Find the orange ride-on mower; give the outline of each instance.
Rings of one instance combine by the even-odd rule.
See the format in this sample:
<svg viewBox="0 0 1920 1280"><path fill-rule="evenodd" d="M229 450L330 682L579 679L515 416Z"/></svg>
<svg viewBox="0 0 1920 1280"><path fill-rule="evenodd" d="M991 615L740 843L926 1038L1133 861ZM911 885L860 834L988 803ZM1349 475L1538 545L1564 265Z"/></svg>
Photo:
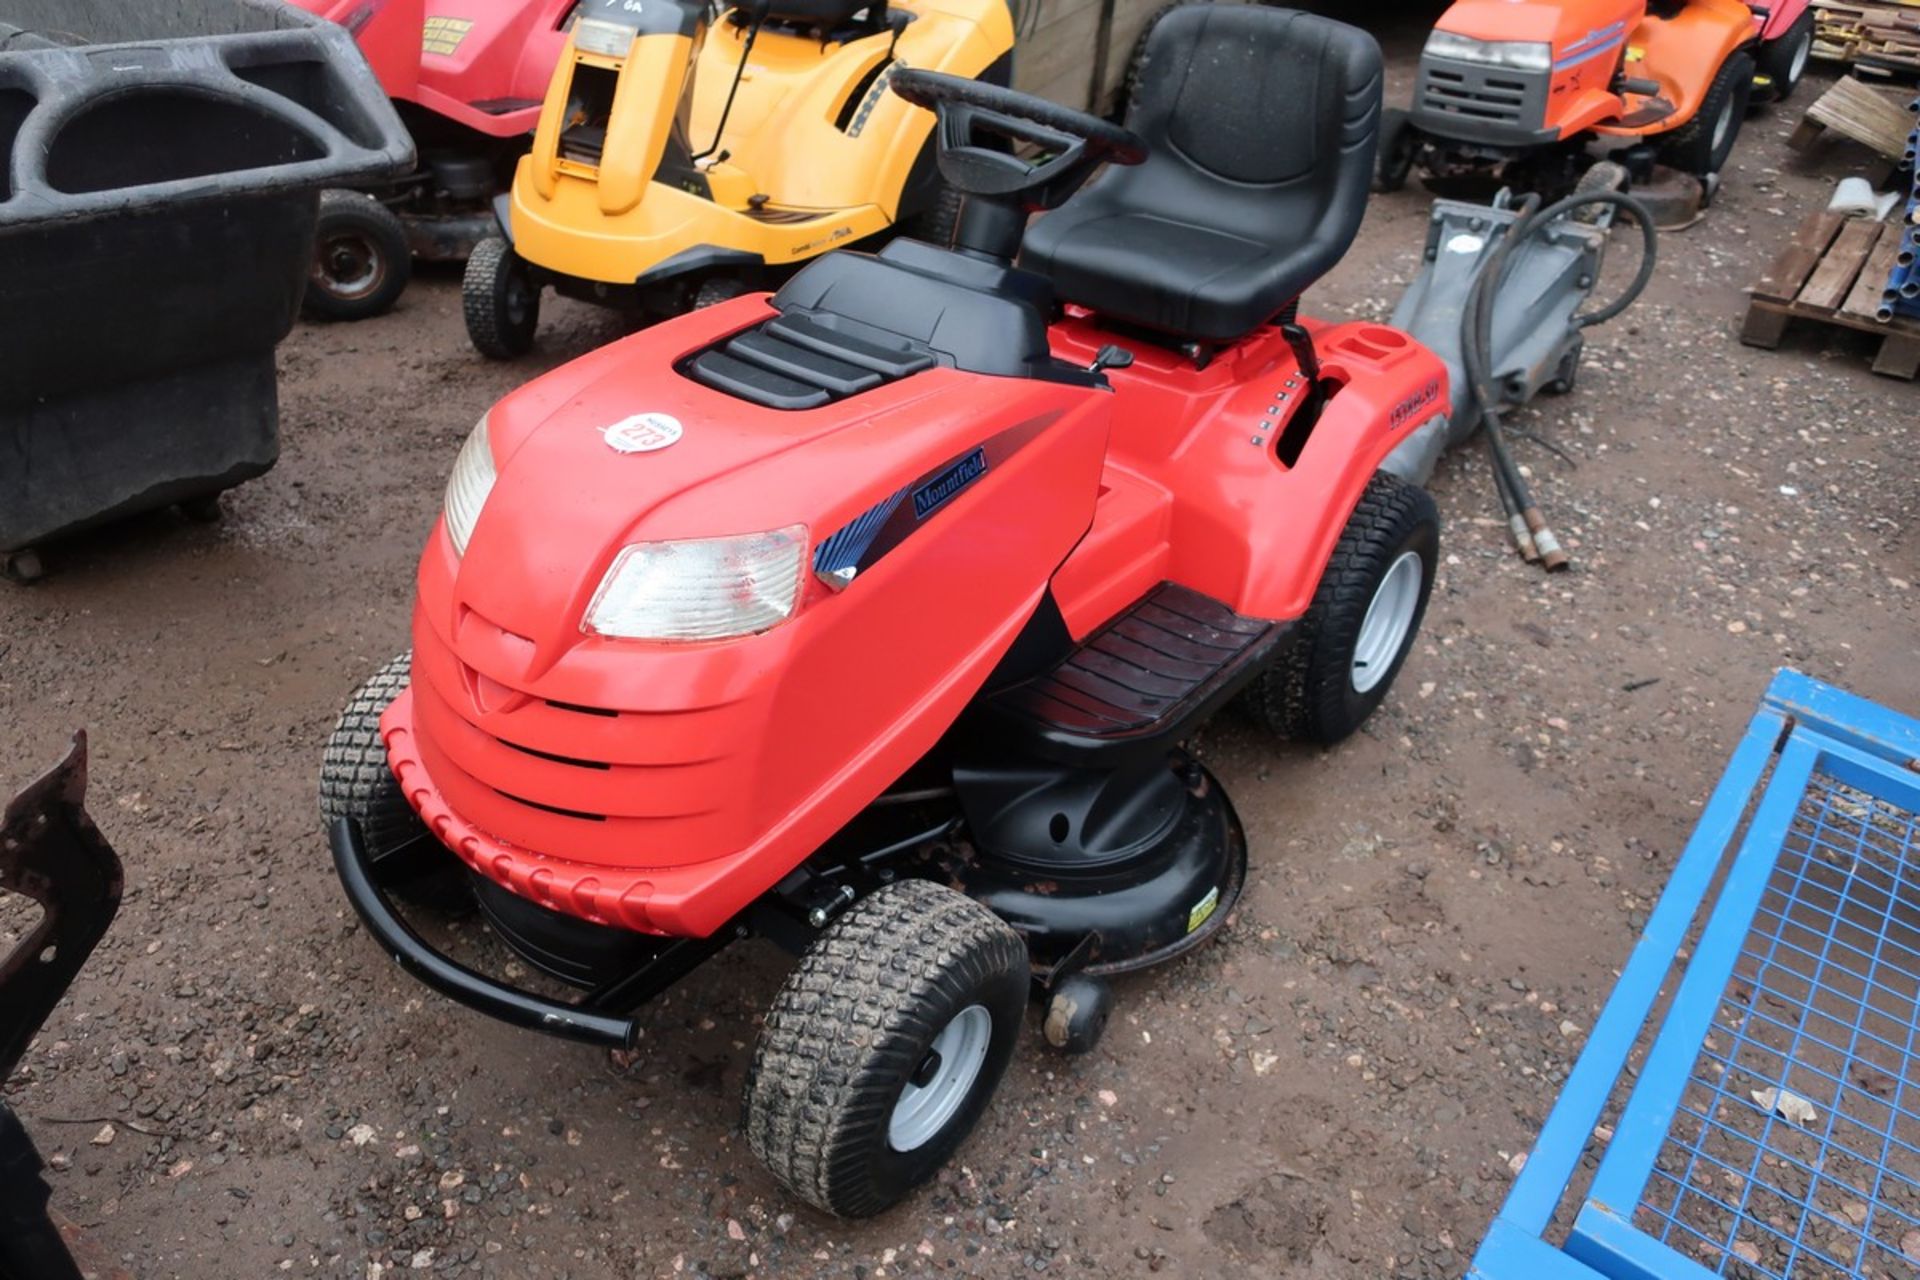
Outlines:
<svg viewBox="0 0 1920 1280"><path fill-rule="evenodd" d="M1370 36L1332 20L1262 6L1199 3L1159 21L1124 127L977 79L897 69L891 91L936 113L940 170L966 196L951 249L901 237L876 254L831 252L784 285L670 320L549 372L493 406L461 451L419 572L412 647L353 696L326 751L321 794L339 878L371 935L411 973L458 1002L530 1029L631 1049L638 1005L736 938L761 934L801 956L770 1011L747 1077L744 1127L751 1146L792 1193L840 1215L873 1214L933 1175L981 1117L1015 1048L1030 990L1042 995L1045 1037L1065 1050L1090 1048L1110 1007L1105 978L1187 954L1225 923L1245 881L1246 836L1218 781L1182 744L1230 698L1276 732L1330 744L1355 731L1381 701L1413 647L1438 560L1437 514L1426 492L1380 473L1384 458L1448 407L1446 367L1406 334L1376 323L1302 318L1297 300L1350 246L1366 205L1380 110L1382 59ZM508 985L437 952L398 913L394 896L449 868L463 874L491 928L529 962L586 990L573 1002Z"/></svg>
<svg viewBox="0 0 1920 1280"><path fill-rule="evenodd" d="M1731 0L1457 0L1440 19L1422 53L1412 111L1390 113L1380 151L1379 186L1396 190L1416 168L1433 181L1486 179L1532 190L1570 189L1586 167L1589 142L1613 142L1629 172L1643 181L1656 161L1701 180L1710 192L1736 141L1750 100L1787 97L1806 69L1813 42L1813 15L1806 0L1778 0L1766 6Z"/></svg>
<svg viewBox="0 0 1920 1280"><path fill-rule="evenodd" d="M290 0L298 6L345 27L354 38L414 139L418 161L412 170L377 188L323 192L316 231L316 247L302 309L311 318L346 321L377 315L392 307L411 279L413 260L462 262L496 228L492 202L510 183L515 162L527 150L544 95L579 0Z"/></svg>

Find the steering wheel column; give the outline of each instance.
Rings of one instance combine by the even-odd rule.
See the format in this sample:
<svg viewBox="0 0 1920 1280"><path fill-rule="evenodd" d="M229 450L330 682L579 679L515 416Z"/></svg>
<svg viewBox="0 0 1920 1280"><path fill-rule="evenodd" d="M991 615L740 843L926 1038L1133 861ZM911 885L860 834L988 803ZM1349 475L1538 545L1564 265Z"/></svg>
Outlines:
<svg viewBox="0 0 1920 1280"><path fill-rule="evenodd" d="M965 197L953 247L962 254L1007 264L1017 256L1030 213L1055 208L1069 198L1102 163L1138 164L1147 156L1146 143L1131 131L1100 118L1030 95L961 77L903 67L888 80L893 91L909 102L937 112L936 157L943 178ZM1027 160L1005 148L1007 141L1037 149L1041 159Z"/></svg>

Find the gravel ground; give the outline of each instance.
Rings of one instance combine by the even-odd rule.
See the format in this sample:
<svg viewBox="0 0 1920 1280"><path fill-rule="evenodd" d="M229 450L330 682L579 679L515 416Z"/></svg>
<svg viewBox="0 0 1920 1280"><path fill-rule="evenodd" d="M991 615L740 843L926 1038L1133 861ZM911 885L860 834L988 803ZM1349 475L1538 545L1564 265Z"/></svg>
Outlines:
<svg viewBox="0 0 1920 1280"><path fill-rule="evenodd" d="M1657 282L1631 316L1593 336L1580 387L1525 420L1579 459L1573 470L1532 444L1521 450L1578 567L1550 579L1509 553L1480 454L1450 459L1433 485L1446 519L1443 569L1425 631L1395 693L1361 736L1332 753L1283 748L1226 719L1198 744L1245 816L1255 857L1247 896L1219 942L1164 970L1122 982L1116 1021L1099 1053L1067 1061L1029 1037L988 1118L940 1184L877 1222L836 1223L787 1202L745 1151L736 1106L752 1038L785 963L760 943L730 951L649 1009L644 1049L631 1064L494 1025L427 994L382 957L344 909L315 820L320 745L346 692L405 642L411 572L455 450L479 411L520 379L616 335L604 316L555 304L534 364L490 367L467 349L454 277L428 274L390 317L353 327L302 328L281 348L285 454L275 472L229 496L226 523L203 528L166 513L57 549L44 585L0 592L0 782L9 790L58 756L74 725L94 733L93 809L129 864L129 896L113 932L8 1089L53 1162L56 1200L103 1254L141 1277L440 1274L530 1277L1096 1275L1459 1276L1767 678L1782 663L1919 710L1920 529L1910 455L1920 388L1871 376L1867 341L1797 333L1775 354L1740 347L1741 288L1860 153L1837 141L1810 161L1784 148L1796 111L1753 118L1709 220L1667 240ZM1384 316L1419 256L1427 197L1411 190L1376 202L1355 251L1309 301L1317 313ZM1394 93L1407 94L1416 35L1394 39Z"/></svg>

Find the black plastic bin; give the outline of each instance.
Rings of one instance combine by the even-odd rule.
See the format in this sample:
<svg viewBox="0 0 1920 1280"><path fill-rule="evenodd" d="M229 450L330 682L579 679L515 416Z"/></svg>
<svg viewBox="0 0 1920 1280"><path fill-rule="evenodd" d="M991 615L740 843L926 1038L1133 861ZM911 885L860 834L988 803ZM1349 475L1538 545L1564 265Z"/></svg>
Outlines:
<svg viewBox="0 0 1920 1280"><path fill-rule="evenodd" d="M407 134L347 33L273 0L0 0L0 553L13 553L74 530L154 507L205 500L272 467L278 452L274 346L292 328L310 262L318 191L392 173L412 160ZM32 556L7 555L17 574L38 570Z"/></svg>

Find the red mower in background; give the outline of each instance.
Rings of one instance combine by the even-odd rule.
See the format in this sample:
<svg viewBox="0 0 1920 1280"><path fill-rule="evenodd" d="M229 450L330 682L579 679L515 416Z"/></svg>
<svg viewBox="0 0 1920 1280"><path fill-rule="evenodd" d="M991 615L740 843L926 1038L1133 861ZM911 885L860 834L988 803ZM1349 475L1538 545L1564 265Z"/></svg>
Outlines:
<svg viewBox="0 0 1920 1280"><path fill-rule="evenodd" d="M832 252L781 288L672 319L540 377L496 404L461 451L420 569L412 647L353 696L326 750L321 803L345 892L383 949L441 993L510 1023L630 1048L638 1005L736 938L760 934L801 956L768 1016L747 1080L744 1126L751 1146L792 1193L839 1215L873 1214L933 1175L980 1118L1014 1049L1030 990L1042 995L1046 1038L1065 1050L1091 1048L1110 1007L1105 978L1181 956L1223 926L1246 878L1246 836L1218 781L1182 744L1232 698L1278 734L1330 745L1353 733L1381 701L1413 646L1437 566L1437 513L1427 494L1380 472L1382 459L1449 405L1441 360L1394 328L1297 317L1297 299L1349 249L1364 212L1381 107L1382 58L1371 37L1345 24L1272 7L1192 4L1154 26L1125 127L983 82L901 68L891 90L938 113L939 166L965 199L952 249L901 238L876 254ZM449 868L461 872L491 927L529 962L586 990L574 1003L508 985L435 952L394 909Z"/></svg>
<svg viewBox="0 0 1920 1280"><path fill-rule="evenodd" d="M412 172L378 189L325 191L320 205L315 257L302 308L312 318L354 321L387 311L411 278L412 260L464 261L476 243L499 232L492 201L510 186L515 164L527 148L577 0L290 0L302 8L344 27L354 38L413 136L419 161Z"/></svg>

